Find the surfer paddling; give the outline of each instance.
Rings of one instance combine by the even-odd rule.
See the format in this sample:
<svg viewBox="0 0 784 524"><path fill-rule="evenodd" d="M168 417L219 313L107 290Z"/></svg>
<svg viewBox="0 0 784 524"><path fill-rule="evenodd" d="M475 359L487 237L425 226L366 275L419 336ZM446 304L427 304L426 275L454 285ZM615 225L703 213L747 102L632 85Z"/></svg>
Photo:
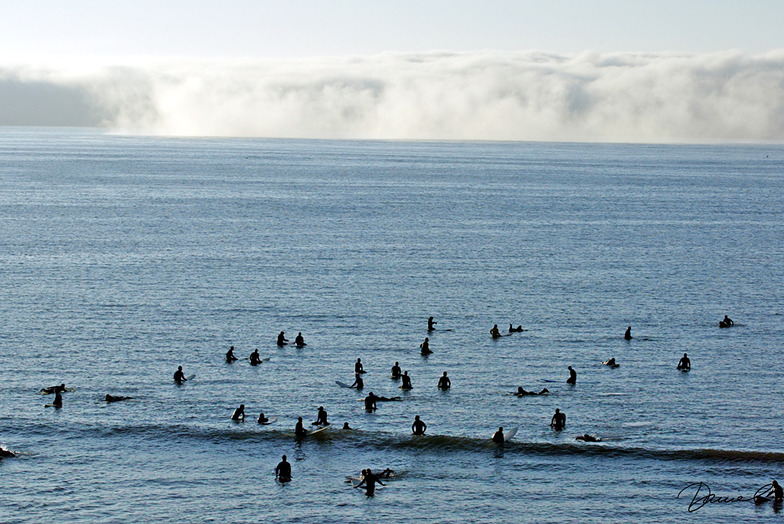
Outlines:
<svg viewBox="0 0 784 524"><path fill-rule="evenodd" d="M518 325L515 329L511 323L510 322L509 329L509 333L522 332L525 330L522 327L522 325Z"/></svg>
<svg viewBox="0 0 784 524"><path fill-rule="evenodd" d="M60 385L43 388L40 391L41 394L45 394L60 393L67 391L64 383Z"/></svg>
<svg viewBox="0 0 784 524"><path fill-rule="evenodd" d="M132 397L124 396L116 396L108 394L105 397L105 402L109 403L132 399Z"/></svg>
<svg viewBox="0 0 784 524"><path fill-rule="evenodd" d="M521 385L515 392L511 394L519 397L528 396L544 395L549 394L549 390L547 388L543 388L540 392L529 391L525 390Z"/></svg>

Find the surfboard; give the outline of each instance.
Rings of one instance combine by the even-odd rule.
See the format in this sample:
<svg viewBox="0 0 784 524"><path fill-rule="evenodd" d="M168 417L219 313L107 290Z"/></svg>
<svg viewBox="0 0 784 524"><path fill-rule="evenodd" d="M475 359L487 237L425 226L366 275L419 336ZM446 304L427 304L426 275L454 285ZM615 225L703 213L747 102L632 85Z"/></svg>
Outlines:
<svg viewBox="0 0 784 524"><path fill-rule="evenodd" d="M268 425L273 423L277 421L278 419L278 417L269 417L267 421L266 422L262 422L259 424L264 425Z"/></svg>
<svg viewBox="0 0 784 524"><path fill-rule="evenodd" d="M542 382L552 383L561 382L561 381L549 379L541 379Z"/></svg>
<svg viewBox="0 0 784 524"><path fill-rule="evenodd" d="M336 380L335 383L341 387L346 388L352 388L352 386L340 381Z"/></svg>
<svg viewBox="0 0 784 524"><path fill-rule="evenodd" d="M308 433L308 435L314 435L322 432L328 429L329 429L330 426L328 425L317 429L313 430Z"/></svg>
<svg viewBox="0 0 784 524"><path fill-rule="evenodd" d="M46 407L52 407L59 408L63 406L56 406L53 404L47 404L43 406Z"/></svg>
<svg viewBox="0 0 784 524"><path fill-rule="evenodd" d="M507 441L511 440L516 434L519 428L518 427L514 427L508 431L504 434L504 440Z"/></svg>

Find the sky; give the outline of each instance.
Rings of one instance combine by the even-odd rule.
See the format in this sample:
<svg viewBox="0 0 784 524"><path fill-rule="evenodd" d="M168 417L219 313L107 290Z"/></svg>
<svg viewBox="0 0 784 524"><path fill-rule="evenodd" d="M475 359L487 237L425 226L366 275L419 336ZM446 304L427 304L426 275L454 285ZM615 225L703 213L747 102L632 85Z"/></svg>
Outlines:
<svg viewBox="0 0 784 524"><path fill-rule="evenodd" d="M604 0L364 1L136 0L31 0L24 2L0 0L0 125L98 126L140 133L186 136L233 136L342 138L624 141L784 140L784 2L777 0L686 0L672 1Z"/></svg>

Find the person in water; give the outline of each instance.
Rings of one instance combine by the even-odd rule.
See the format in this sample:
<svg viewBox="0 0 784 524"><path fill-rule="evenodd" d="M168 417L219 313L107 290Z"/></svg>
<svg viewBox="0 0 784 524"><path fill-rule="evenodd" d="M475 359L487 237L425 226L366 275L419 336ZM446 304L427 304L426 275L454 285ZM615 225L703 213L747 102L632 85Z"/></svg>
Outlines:
<svg viewBox="0 0 784 524"><path fill-rule="evenodd" d="M402 382L401 389L406 390L411 390L413 387L411 383L411 379L409 375L408 376L408 371L406 370L401 377Z"/></svg>
<svg viewBox="0 0 784 524"><path fill-rule="evenodd" d="M341 429L344 430L352 430L354 429L350 427L348 422L344 422L344 423Z"/></svg>
<svg viewBox="0 0 784 524"><path fill-rule="evenodd" d="M377 399L376 395L372 392L364 398L364 407L367 412L374 412L377 408Z"/></svg>
<svg viewBox="0 0 784 524"><path fill-rule="evenodd" d="M0 458L11 458L16 457L16 453L12 451L6 449L2 447L0 447Z"/></svg>
<svg viewBox="0 0 784 524"><path fill-rule="evenodd" d="M366 488L366 496L370 497L374 496L375 490L375 484L377 483L383 486L386 485L380 480L380 476L373 474L371 470L369 469L363 471L362 479L356 488L360 488L364 485Z"/></svg>
<svg viewBox="0 0 784 524"><path fill-rule="evenodd" d="M616 363L615 358L612 358L607 361L603 362L604 365L614 368L620 367L620 365Z"/></svg>
<svg viewBox="0 0 784 524"><path fill-rule="evenodd" d="M361 374L357 373L355 375L355 379L354 383L349 387L354 388L358 390L362 390L364 387L364 383Z"/></svg>
<svg viewBox="0 0 784 524"><path fill-rule="evenodd" d="M399 365L399 362L396 361L394 365L391 369L391 378L395 379L399 379L401 375L401 369Z"/></svg>
<svg viewBox="0 0 784 524"><path fill-rule="evenodd" d="M430 316L428 319L428 325L427 329L428 331L432 331L435 329L434 325L438 323L435 321L433 316Z"/></svg>
<svg viewBox="0 0 784 524"><path fill-rule="evenodd" d="M132 399L132 397L124 396L115 396L108 394L105 397L105 401L108 403L112 402L116 402L126 400Z"/></svg>
<svg viewBox="0 0 784 524"><path fill-rule="evenodd" d="M422 343L420 345L421 353L423 356L427 356L433 352L429 349L429 339L427 336Z"/></svg>
<svg viewBox="0 0 784 524"><path fill-rule="evenodd" d="M288 340L285 337L285 332L281 331L277 337L277 342L276 342L278 346L284 346L288 344Z"/></svg>
<svg viewBox="0 0 784 524"><path fill-rule="evenodd" d="M419 415L416 415L414 421L412 425L412 433L419 436L424 435L427 428L427 425L421 420Z"/></svg>
<svg viewBox="0 0 784 524"><path fill-rule="evenodd" d="M601 439L588 434L583 434L585 435L577 436L575 439L579 441L590 442L601 442Z"/></svg>
<svg viewBox="0 0 784 524"><path fill-rule="evenodd" d="M323 406L318 407L317 420L312 424L320 426L328 426L329 424L327 420L327 413Z"/></svg>
<svg viewBox="0 0 784 524"><path fill-rule="evenodd" d="M258 417L257 422L260 424L265 424L269 422L269 418L267 418L263 412L261 412Z"/></svg>
<svg viewBox="0 0 784 524"><path fill-rule="evenodd" d="M178 366L177 370L174 374L173 378L176 383L181 384L188 379L185 376L183 371L182 366Z"/></svg>
<svg viewBox="0 0 784 524"><path fill-rule="evenodd" d="M230 346L229 350L227 352L225 357L227 363L231 363L239 359L234 355L234 346Z"/></svg>
<svg viewBox="0 0 784 524"><path fill-rule="evenodd" d="M295 345L299 347L303 347L307 345L304 341L304 338L301 333L302 332L298 332L298 334L295 338Z"/></svg>
<svg viewBox="0 0 784 524"><path fill-rule="evenodd" d="M299 439L300 438L302 438L307 435L307 431L305 430L302 417L298 417L298 420L295 426L295 437Z"/></svg>
<svg viewBox="0 0 784 524"><path fill-rule="evenodd" d="M249 357L250 365L254 365L253 366L257 365L261 363L261 359L260 357L258 348L256 348L250 355Z"/></svg>
<svg viewBox="0 0 784 524"><path fill-rule="evenodd" d="M275 478L281 482L287 482L291 481L292 477L291 472L291 464L287 460L287 456L283 455L280 463L276 466L275 471Z"/></svg>
<svg viewBox="0 0 784 524"><path fill-rule="evenodd" d="M511 323L510 322L509 329L509 333L519 332L523 332L524 331L521 325L518 325L517 329L516 327L515 329Z"/></svg>
<svg viewBox="0 0 784 524"><path fill-rule="evenodd" d="M493 327L490 331L490 333L493 339L500 338L501 336L500 332L496 323Z"/></svg>
<svg viewBox="0 0 784 524"><path fill-rule="evenodd" d="M362 362L361 363L361 358L358 358L354 366L355 368L355 374L361 374L365 373Z"/></svg>
<svg viewBox="0 0 784 524"><path fill-rule="evenodd" d="M726 315L725 315L724 319L719 323L720 327L729 327L734 326L734 321L731 319Z"/></svg>
<svg viewBox="0 0 784 524"><path fill-rule="evenodd" d="M559 410L561 409L556 408L555 413L551 420L550 426L555 430L559 431L565 429L566 419L566 415Z"/></svg>
<svg viewBox="0 0 784 524"><path fill-rule="evenodd" d="M503 431L503 427L499 427L492 437L492 441L496 443L497 444L504 444L505 440Z"/></svg>
<svg viewBox="0 0 784 524"><path fill-rule="evenodd" d="M451 381L448 377L446 371L444 371L442 376L439 379L437 388L440 389L445 390L450 388L451 386Z"/></svg>
<svg viewBox="0 0 784 524"><path fill-rule="evenodd" d="M628 326L625 332L624 337L625 340L630 340L633 338L631 334L631 326Z"/></svg>
<svg viewBox="0 0 784 524"><path fill-rule="evenodd" d="M52 406L56 408L61 408L63 404L63 400L61 392L57 391L55 394L55 397L52 403Z"/></svg>
<svg viewBox="0 0 784 524"><path fill-rule="evenodd" d="M549 393L549 390L547 388L543 388L540 392L528 391L524 390L523 387L518 387L517 392L512 394L519 397L526 396L544 395Z"/></svg>
<svg viewBox="0 0 784 524"><path fill-rule="evenodd" d="M687 355L687 353L684 353L683 357L680 359L676 368L676 369L681 370L690 370L691 364L690 365L690 360Z"/></svg>
<svg viewBox="0 0 784 524"><path fill-rule="evenodd" d="M66 388L64 382L63 384L55 386L47 387L40 390L40 393L45 394L50 394L59 392L61 393L66 391Z"/></svg>
<svg viewBox="0 0 784 524"><path fill-rule="evenodd" d="M241 404L234 412L231 418L235 421L244 421L245 417L245 408L244 404Z"/></svg>
<svg viewBox="0 0 784 524"><path fill-rule="evenodd" d="M779 483L775 480L773 480L771 486L771 490L767 496L773 495L774 502L781 503L784 499L784 491Z"/></svg>
<svg viewBox="0 0 784 524"><path fill-rule="evenodd" d="M568 366L568 368L570 375L566 382L567 384L574 385L576 384L577 374L575 370L570 366Z"/></svg>

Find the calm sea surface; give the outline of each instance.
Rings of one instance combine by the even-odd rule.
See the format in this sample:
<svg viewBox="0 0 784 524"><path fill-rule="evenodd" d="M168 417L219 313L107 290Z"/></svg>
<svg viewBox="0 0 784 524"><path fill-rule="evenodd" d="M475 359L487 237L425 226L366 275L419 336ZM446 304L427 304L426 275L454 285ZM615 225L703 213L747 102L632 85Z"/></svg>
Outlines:
<svg viewBox="0 0 784 524"><path fill-rule="evenodd" d="M775 478L784 481L782 394L784 367L784 145L677 146L534 143L436 143L156 138L109 135L94 131L0 128L0 443L21 456L0 461L0 521L369 522L737 522L782 517L773 506L738 502L688 509L696 488L677 494L691 483L702 482L720 497L748 497ZM370 499L344 482L366 468L393 468L399 475ZM297 416L313 422L318 406L326 407L333 427L298 444L292 436ZM44 407L53 397L38 395L39 388L62 383L77 390L65 394L62 410ZM270 360L257 367L223 361L230 344L242 358L256 348ZM352 382L357 357L367 369L364 392L341 388L334 381ZM389 375L395 360L412 376L414 390L403 393ZM380 403L376 413L366 414L359 399L369 391L404 401ZM272 471L284 453L293 464L293 482L279 485ZM498 426L520 430L501 450L488 440ZM307 348L276 347L280 330L290 339L302 331ZM566 431L555 432L547 426L556 407L568 414ZM493 340L488 331L496 323L504 333L511 322L528 330ZM414 414L429 424L426 438L411 437ZM171 377L180 364L195 379L177 387ZM523 398L508 395L519 386L552 394ZM249 421L233 424L230 413L244 402ZM690 374L674 370L683 352L692 359ZM435 384L445 370L452 379L451 391L439 391ZM280 419L267 427L254 422L260 411ZM427 335L434 353L424 359L417 348ZM108 405L100 400L108 393L135 398ZM579 372L575 387L565 384L570 364ZM577 442L583 432L600 436L601 443ZM725 313L737 323L733 329L717 328ZM438 330L427 334L427 317L434 315ZM613 356L621 366L615 370L600 364ZM337 429L347 420L355 431ZM622 339L630 324L634 339Z"/></svg>

